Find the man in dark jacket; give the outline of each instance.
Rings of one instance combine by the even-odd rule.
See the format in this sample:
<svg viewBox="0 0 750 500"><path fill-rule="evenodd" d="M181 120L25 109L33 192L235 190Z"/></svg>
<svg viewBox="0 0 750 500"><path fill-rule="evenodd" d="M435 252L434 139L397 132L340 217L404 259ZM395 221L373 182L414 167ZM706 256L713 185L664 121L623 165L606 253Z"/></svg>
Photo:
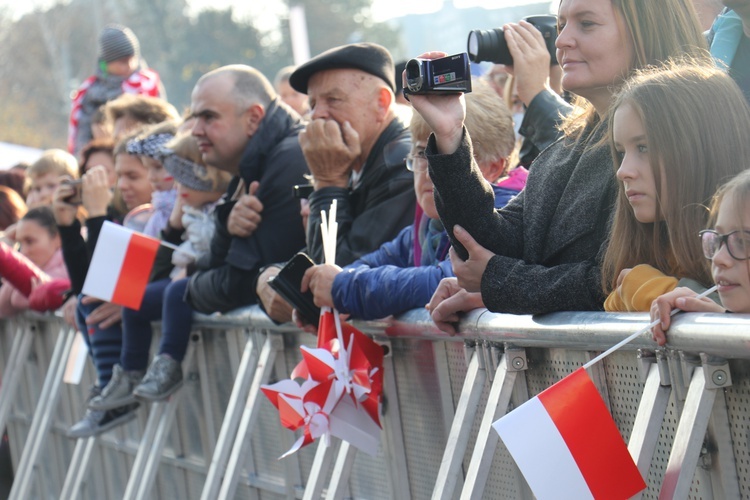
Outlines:
<svg viewBox="0 0 750 500"><path fill-rule="evenodd" d="M299 141L313 177L314 192L309 196L310 212L307 228L307 252L317 263L323 260L322 236L320 230L321 210L328 210L333 200L337 200L338 237L335 262L343 267L396 237L400 230L413 222L415 206L412 174L405 168L404 159L410 151L410 136L406 125L397 117L394 96L394 68L392 58L384 47L370 43L360 43L333 48L317 56L296 69L289 81L294 89L309 96L312 120L300 135ZM267 292L266 278L278 273L277 269L269 269L259 278L258 285L265 309L274 320L284 321L289 319L289 311L281 311L273 304L280 299Z"/></svg>
<svg viewBox="0 0 750 500"><path fill-rule="evenodd" d="M306 166L297 138L302 127L299 116L278 98L269 81L258 71L248 66L234 65L220 68L204 75L195 86L192 96L192 112L196 121L192 133L197 139L205 162L236 175L228 191L230 198L216 209L217 223L209 254L197 263L198 270L190 279L187 290L187 302L195 309L203 313L223 312L257 302L254 284L260 269L271 263L289 259L305 242L298 202L294 199L292 186L305 182ZM249 213L256 217L245 217ZM259 215L262 210L262 223Z"/></svg>

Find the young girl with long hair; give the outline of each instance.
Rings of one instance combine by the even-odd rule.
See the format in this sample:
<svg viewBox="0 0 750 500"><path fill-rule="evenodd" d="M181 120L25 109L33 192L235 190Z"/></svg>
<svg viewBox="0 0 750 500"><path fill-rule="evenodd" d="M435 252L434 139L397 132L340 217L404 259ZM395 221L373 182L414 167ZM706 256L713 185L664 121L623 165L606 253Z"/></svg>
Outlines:
<svg viewBox="0 0 750 500"><path fill-rule="evenodd" d="M650 311L652 320L660 319L660 324L653 329L654 339L661 345L666 344L666 333L671 323L671 311L676 308L688 312L717 312L750 313L750 171L746 170L720 188L713 200L711 208L710 229L699 232L704 257L710 260L712 278L718 289L721 305L708 298L696 299L696 292L688 288L681 287L659 297L652 303Z"/></svg>
<svg viewBox="0 0 750 500"><path fill-rule="evenodd" d="M603 287L609 295L604 305L607 311L648 311L654 299L681 284L700 291L710 286L711 276L708 264L702 257L700 240L695 236L708 222L707 206L719 186L745 169L750 150L746 135L750 127L750 111L739 88L727 74L712 66L675 63L641 71L628 81L618 94L613 105L614 114L610 124L610 140L619 186L611 237L602 266Z"/></svg>

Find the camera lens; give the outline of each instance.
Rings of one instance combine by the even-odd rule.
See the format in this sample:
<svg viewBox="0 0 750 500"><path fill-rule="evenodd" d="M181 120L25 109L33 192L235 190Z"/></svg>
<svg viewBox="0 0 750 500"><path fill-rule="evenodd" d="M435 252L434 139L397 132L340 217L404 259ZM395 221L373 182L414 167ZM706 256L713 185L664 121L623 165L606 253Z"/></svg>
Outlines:
<svg viewBox="0 0 750 500"><path fill-rule="evenodd" d="M474 30L470 31L467 44L467 48L471 61L476 62L488 61L498 64L512 65L512 57L505 41L503 29L496 28L491 30Z"/></svg>
<svg viewBox="0 0 750 500"><path fill-rule="evenodd" d="M406 64L405 70L406 74L406 88L412 92L418 92L422 89L424 76L422 73L422 62L418 59L411 59Z"/></svg>

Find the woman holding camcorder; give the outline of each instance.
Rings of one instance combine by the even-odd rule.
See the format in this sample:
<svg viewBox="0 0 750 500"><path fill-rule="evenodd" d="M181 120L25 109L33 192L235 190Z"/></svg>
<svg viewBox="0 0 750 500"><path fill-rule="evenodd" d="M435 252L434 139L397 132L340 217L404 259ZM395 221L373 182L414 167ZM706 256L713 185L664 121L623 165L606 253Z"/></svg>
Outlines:
<svg viewBox="0 0 750 500"><path fill-rule="evenodd" d="M605 297L601 289L601 273L597 258L606 243L609 217L618 191L609 145L604 141L611 97L633 70L681 56L708 57L698 22L688 0L562 0L558 14L558 35L555 42L557 59L563 71L562 88L576 95L575 108L563 124L564 137L542 152L532 165L526 189L503 209L494 210L492 191L483 181L472 156L471 140L463 126L465 109L462 95L410 95L414 109L422 115L433 131L426 152L435 189L438 212L451 236L453 267L457 278L444 280L428 305L438 326L449 332L465 305L459 300L444 301L462 289L479 294L489 311L528 314L566 310L600 310ZM524 22L504 27L505 39L516 66L514 70L519 79L528 60L547 50L541 31ZM419 56L428 59L443 57L444 53L432 52ZM535 92L548 92L542 84ZM524 98L532 103L536 95Z"/></svg>

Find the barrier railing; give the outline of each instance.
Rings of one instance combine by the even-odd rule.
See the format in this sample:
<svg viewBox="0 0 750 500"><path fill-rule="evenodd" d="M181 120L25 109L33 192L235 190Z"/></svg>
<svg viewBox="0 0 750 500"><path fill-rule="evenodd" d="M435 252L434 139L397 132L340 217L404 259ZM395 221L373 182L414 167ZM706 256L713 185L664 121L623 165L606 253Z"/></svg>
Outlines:
<svg viewBox="0 0 750 500"><path fill-rule="evenodd" d="M0 393L0 423L7 426L16 476L10 498L321 498L533 498L490 423L646 324L646 315L591 313L559 313L537 317L471 312L461 324L462 335L451 337L436 330L425 311L415 310L394 319L356 324L389 348L385 364L382 444L376 457L358 453L346 443L335 443L329 448L312 445L283 460L276 460L297 438L281 426L276 411L259 391L260 385L287 377L299 358L299 344L313 345L316 339L288 325L276 326L256 307L224 315L198 318L185 364L185 386L169 401L140 408L136 420L96 438L74 441L65 437L65 429L82 416L93 371L89 366L79 386L61 383L74 333L56 317L29 314L0 322L0 361L3 377ZM648 485L642 498L750 498L750 453L747 436L750 417L750 315L691 314L675 317L667 349L660 349L645 335L589 369Z"/></svg>

